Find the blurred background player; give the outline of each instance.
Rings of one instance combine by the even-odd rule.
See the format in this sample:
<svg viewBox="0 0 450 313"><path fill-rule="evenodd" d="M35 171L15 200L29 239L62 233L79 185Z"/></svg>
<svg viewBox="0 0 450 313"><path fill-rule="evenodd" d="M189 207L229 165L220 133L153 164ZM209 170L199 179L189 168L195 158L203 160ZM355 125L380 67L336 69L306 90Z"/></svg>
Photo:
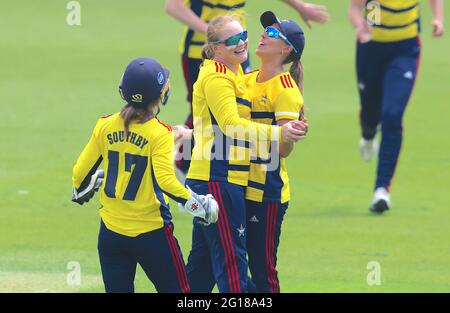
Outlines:
<svg viewBox="0 0 450 313"><path fill-rule="evenodd" d="M181 22L186 25L185 34L181 42L180 47L183 71L188 94L187 99L190 105L190 112L188 117L185 122L186 127L192 129L192 95L193 85L196 81L198 76L200 66L202 62L201 52L203 46L206 42L206 33L208 24L213 18L230 12L239 17L242 24L245 28L246 23L245 6L246 0L210 0L206 1L200 0L166 0L166 12ZM311 22L325 23L329 18L329 14L324 6L307 3L300 0L281 0L296 10L306 24L311 27ZM179 146L179 153L176 158L176 165L178 170L182 172L177 176L180 178L186 173L189 167L189 160L182 156L191 156L190 150L192 145L186 143ZM249 60L244 60L242 65L244 72L250 71L250 65ZM187 154L183 154L184 149L189 150Z"/></svg>
<svg viewBox="0 0 450 313"><path fill-rule="evenodd" d="M104 186L100 193L100 201L102 206L100 210L101 222L98 244L98 250L104 283L106 292L134 292L134 279L138 262L158 292L189 292L189 288L183 258L173 231L172 217L169 208L167 195L183 205L186 210L198 216L207 224L217 221L217 204L211 196L199 196L182 186L175 177L173 161L173 153L174 139L171 127L159 121L156 117L159 111L160 103L166 104L169 94L169 71L154 60L146 58L140 58L132 61L127 67L120 83L119 90L123 98L127 103L120 112L100 118L95 127L91 138L79 157L73 169L73 201L83 204L79 196L91 180L92 174L96 172L103 160L105 164Z"/></svg>
<svg viewBox="0 0 450 313"><path fill-rule="evenodd" d="M246 118L240 117L250 111L251 104L246 97L244 74L240 64L247 59L247 33L237 19L232 16L226 15L213 19L208 26L207 37L208 44L204 46L202 54L205 59L193 92L193 107L194 135L196 139L186 183L194 191L200 193L212 193L218 201L220 210L217 224L206 226L200 224L194 219L191 251L188 258L187 273L192 292L211 292L216 282L220 292L235 293L247 292L247 283L248 267L246 245L246 219L244 189L247 184L250 158L250 143L260 139L265 140L281 140L285 142L295 142L305 134L295 128L296 122L289 122L282 126L268 125L249 121L250 115ZM255 134L258 138L250 138L251 134Z"/></svg>
<svg viewBox="0 0 450 313"><path fill-rule="evenodd" d="M257 149L257 157L251 159L248 185L246 189L247 235L247 246L249 267L256 290L249 286L249 291L255 291L259 293L274 293L281 292L276 268L278 247L280 238L282 221L288 207L290 196L289 181L285 159L293 149L293 143L281 143L278 150L269 144L266 149ZM260 69L245 75L252 108L251 114L252 120L271 125L283 125L289 121L303 119L303 113L302 79L301 56L304 49L305 39L303 31L299 25L291 20L279 20L273 12L268 11L262 14L260 20L265 30L257 47L256 54L260 60ZM284 64L291 64L289 72L284 70Z"/></svg>
<svg viewBox="0 0 450 313"><path fill-rule="evenodd" d="M382 0L369 2L365 0L351 0L349 15L352 23L356 30L357 40L356 67L361 108L360 117L362 136L360 143L360 150L362 158L367 161L371 160L378 154L378 165L374 196L370 208L371 212L382 213L391 207L390 187L399 156L402 140L402 120L405 109L412 93L417 74L421 53L419 0ZM429 0L433 15L433 37L443 36L442 0ZM379 123L381 126L381 145L379 146L376 136Z"/></svg>

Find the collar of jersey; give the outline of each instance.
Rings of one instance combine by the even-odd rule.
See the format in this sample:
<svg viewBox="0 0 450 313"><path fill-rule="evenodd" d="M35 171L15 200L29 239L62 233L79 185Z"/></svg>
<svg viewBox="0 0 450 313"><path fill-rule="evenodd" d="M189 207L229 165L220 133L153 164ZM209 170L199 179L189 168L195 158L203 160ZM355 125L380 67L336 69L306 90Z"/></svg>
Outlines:
<svg viewBox="0 0 450 313"><path fill-rule="evenodd" d="M290 72L288 71L283 72L271 78L270 79L263 82L258 82L257 80L258 74L259 76L260 69L258 69L252 72L256 73L255 74L255 83L259 85L263 85L271 82L277 79L279 79L280 76L285 75L290 75Z"/></svg>

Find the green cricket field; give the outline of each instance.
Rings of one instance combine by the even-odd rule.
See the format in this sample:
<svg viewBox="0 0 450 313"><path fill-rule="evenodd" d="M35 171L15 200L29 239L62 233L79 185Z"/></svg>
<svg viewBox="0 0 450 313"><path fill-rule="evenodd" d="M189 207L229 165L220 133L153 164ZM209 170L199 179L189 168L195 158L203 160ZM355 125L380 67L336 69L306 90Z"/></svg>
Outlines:
<svg viewBox="0 0 450 313"><path fill-rule="evenodd" d="M98 195L83 207L71 202L71 172L77 157L88 140L96 121L100 116L119 111L123 104L116 87L128 62L137 57L146 56L155 58L171 70L171 97L168 105L162 108L160 119L172 125L183 123L188 111L179 47L183 26L165 13L163 0L131 0L127 1L81 0L81 26L67 24L67 1L57 0L3 2L0 12L0 117L0 292L104 292L97 250L97 237L99 228ZM422 39L423 49L418 81L404 118L404 139L399 163L392 186L392 209L379 217L368 212L372 197L376 162L367 163L361 160L359 153L359 106L355 73L355 35L347 16L348 1L318 1L327 6L332 17L326 25L313 24L312 30L304 26L307 41L303 58L305 82L305 104L310 126L308 138L297 144L288 161L292 198L283 224L278 256L278 270L282 292L450 292L450 286L450 75L450 36L437 39L431 37L431 14L427 1L422 1ZM263 28L259 25L259 15L266 10L272 10L280 16L300 21L299 15L278 0L248 0L247 7L252 67L258 68L258 58L253 54ZM192 220L172 203L175 231L186 261L190 249ZM155 292L154 288L140 268L136 276L136 292ZM450 9L447 5L445 15L449 16ZM80 273L78 281L73 274Z"/></svg>

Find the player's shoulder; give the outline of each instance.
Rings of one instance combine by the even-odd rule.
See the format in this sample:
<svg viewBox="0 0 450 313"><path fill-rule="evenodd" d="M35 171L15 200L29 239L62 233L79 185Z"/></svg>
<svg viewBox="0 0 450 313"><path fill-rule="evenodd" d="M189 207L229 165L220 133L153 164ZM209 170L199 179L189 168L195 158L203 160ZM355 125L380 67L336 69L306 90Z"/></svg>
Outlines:
<svg viewBox="0 0 450 313"><path fill-rule="evenodd" d="M200 70L203 75L204 78L211 78L218 77L232 79L232 80L236 79L235 74L228 68L222 63L217 61L206 59L208 60L204 60L203 64Z"/></svg>
<svg viewBox="0 0 450 313"><path fill-rule="evenodd" d="M151 132L153 137L159 137L172 132L173 130L172 126L166 123L155 117L150 121L151 129L152 127Z"/></svg>
<svg viewBox="0 0 450 313"><path fill-rule="evenodd" d="M297 84L290 74L289 72L285 72L271 79L271 85L269 88L271 89L272 99L280 96L287 97L301 97L301 93Z"/></svg>
<svg viewBox="0 0 450 313"><path fill-rule="evenodd" d="M275 78L273 83L281 90L285 90L294 89L292 90L298 89L298 87L295 81L292 77L289 72L285 72L275 77Z"/></svg>
<svg viewBox="0 0 450 313"><path fill-rule="evenodd" d="M159 125L160 129L166 132L172 132L173 130L172 126L162 121L157 118L154 119L157 121L157 125Z"/></svg>
<svg viewBox="0 0 450 313"><path fill-rule="evenodd" d="M102 116L101 117L97 119L96 128L102 128L112 123L116 122L119 117L120 119L120 112L116 112L116 113L109 114Z"/></svg>

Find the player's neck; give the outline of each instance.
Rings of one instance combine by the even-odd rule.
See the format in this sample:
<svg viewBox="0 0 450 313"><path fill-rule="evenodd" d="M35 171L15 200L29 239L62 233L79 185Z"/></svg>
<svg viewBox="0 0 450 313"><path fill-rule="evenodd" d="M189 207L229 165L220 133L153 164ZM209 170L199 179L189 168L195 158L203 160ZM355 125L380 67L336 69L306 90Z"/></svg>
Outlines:
<svg viewBox="0 0 450 313"><path fill-rule="evenodd" d="M272 78L284 72L284 69L282 65L275 61L263 61L260 66L260 70L257 78L257 82L261 83L271 79Z"/></svg>

